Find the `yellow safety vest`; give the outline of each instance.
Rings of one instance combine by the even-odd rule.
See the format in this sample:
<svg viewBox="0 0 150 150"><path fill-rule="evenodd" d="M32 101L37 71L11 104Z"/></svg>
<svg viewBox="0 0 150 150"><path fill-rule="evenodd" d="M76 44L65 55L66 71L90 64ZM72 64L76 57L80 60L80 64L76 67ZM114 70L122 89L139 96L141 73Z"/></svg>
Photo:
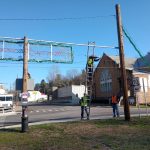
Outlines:
<svg viewBox="0 0 150 150"><path fill-rule="evenodd" d="M81 106L87 106L88 104L88 100L87 96L84 96L81 101Z"/></svg>
<svg viewBox="0 0 150 150"><path fill-rule="evenodd" d="M91 59L88 59L88 64L89 66L93 64L93 59L89 58Z"/></svg>

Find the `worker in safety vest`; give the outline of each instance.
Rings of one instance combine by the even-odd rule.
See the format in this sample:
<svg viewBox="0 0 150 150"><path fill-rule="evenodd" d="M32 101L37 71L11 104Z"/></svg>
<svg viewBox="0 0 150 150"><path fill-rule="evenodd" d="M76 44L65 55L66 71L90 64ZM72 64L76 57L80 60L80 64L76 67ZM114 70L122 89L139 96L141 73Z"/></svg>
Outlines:
<svg viewBox="0 0 150 150"><path fill-rule="evenodd" d="M88 70L89 76L90 81L93 73L93 65L94 61L98 61L100 59L98 57L94 56L89 56L87 63Z"/></svg>
<svg viewBox="0 0 150 150"><path fill-rule="evenodd" d="M84 92L84 96L83 96L80 101L81 111L81 121L84 117L84 112L86 112L87 119L89 119L89 113L87 109L88 104L89 106L89 101L87 96Z"/></svg>
<svg viewBox="0 0 150 150"><path fill-rule="evenodd" d="M119 115L120 117L119 112L118 104L119 102L118 98L114 93L111 98L111 102L113 110L113 117L117 117L115 116L119 117Z"/></svg>

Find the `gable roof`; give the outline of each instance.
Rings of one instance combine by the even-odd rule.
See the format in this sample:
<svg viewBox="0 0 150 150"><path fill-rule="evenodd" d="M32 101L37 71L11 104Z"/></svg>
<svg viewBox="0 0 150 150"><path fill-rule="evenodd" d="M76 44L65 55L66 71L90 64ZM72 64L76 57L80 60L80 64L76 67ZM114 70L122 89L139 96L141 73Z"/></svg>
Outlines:
<svg viewBox="0 0 150 150"><path fill-rule="evenodd" d="M136 63L136 58L125 58L125 68L128 69L133 69L134 67L135 61ZM118 64L119 64L119 68L120 66L120 60L119 56L107 56L109 57Z"/></svg>
<svg viewBox="0 0 150 150"><path fill-rule="evenodd" d="M135 63L134 66L134 68L138 68L136 69L141 70L148 72L150 72L150 52L148 52L147 55L146 55L142 58L138 58Z"/></svg>
<svg viewBox="0 0 150 150"><path fill-rule="evenodd" d="M125 67L127 70L131 70L135 72L133 73L140 73L138 72L143 73L150 73L150 71L148 69L146 70L147 69L143 70L145 69L140 69L135 67L135 64L137 60L136 58L125 58ZM120 57L118 56L108 56L108 55L104 53L99 62L95 70L96 70L99 65L100 65L101 61L104 57L107 57L113 61L117 64L118 64L120 68Z"/></svg>

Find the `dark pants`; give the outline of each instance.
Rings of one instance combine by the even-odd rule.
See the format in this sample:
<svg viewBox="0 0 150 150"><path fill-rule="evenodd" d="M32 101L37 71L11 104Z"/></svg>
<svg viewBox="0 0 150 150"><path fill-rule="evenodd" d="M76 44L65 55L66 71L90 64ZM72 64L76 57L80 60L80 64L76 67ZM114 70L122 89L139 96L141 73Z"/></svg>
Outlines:
<svg viewBox="0 0 150 150"><path fill-rule="evenodd" d="M88 120L89 118L89 114L87 110L87 106L81 106L81 119L85 118L84 117L84 110L86 112L87 118Z"/></svg>
<svg viewBox="0 0 150 150"><path fill-rule="evenodd" d="M93 71L93 67L92 66L88 66L88 72L89 80L93 79L92 78Z"/></svg>
<svg viewBox="0 0 150 150"><path fill-rule="evenodd" d="M118 104L112 104L113 112L113 117L117 117L115 116L119 117L119 111Z"/></svg>

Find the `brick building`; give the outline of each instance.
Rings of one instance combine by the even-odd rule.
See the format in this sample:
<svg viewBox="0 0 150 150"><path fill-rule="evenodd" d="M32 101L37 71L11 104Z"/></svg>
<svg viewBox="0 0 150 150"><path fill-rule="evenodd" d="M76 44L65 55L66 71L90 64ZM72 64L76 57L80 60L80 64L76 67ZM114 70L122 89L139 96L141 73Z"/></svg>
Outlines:
<svg viewBox="0 0 150 150"><path fill-rule="evenodd" d="M93 101L102 103L109 104L111 95L114 93L116 94L121 93L122 89L121 74L120 65L120 61L118 56L109 56L105 54L104 53L98 64L94 72L93 83ZM143 80L145 85L145 89L147 100L149 103L150 101L150 74L145 72L140 71L136 71L133 67L134 63L135 63L136 59L130 58L126 58L125 61L125 65L127 78L128 90L128 96L133 96L135 95L134 86L132 85L133 79L134 77L138 77L140 86L141 87L139 91L140 92L136 92L136 96L137 94L140 100L140 103L144 103L145 100L143 96L144 95L143 84Z"/></svg>

